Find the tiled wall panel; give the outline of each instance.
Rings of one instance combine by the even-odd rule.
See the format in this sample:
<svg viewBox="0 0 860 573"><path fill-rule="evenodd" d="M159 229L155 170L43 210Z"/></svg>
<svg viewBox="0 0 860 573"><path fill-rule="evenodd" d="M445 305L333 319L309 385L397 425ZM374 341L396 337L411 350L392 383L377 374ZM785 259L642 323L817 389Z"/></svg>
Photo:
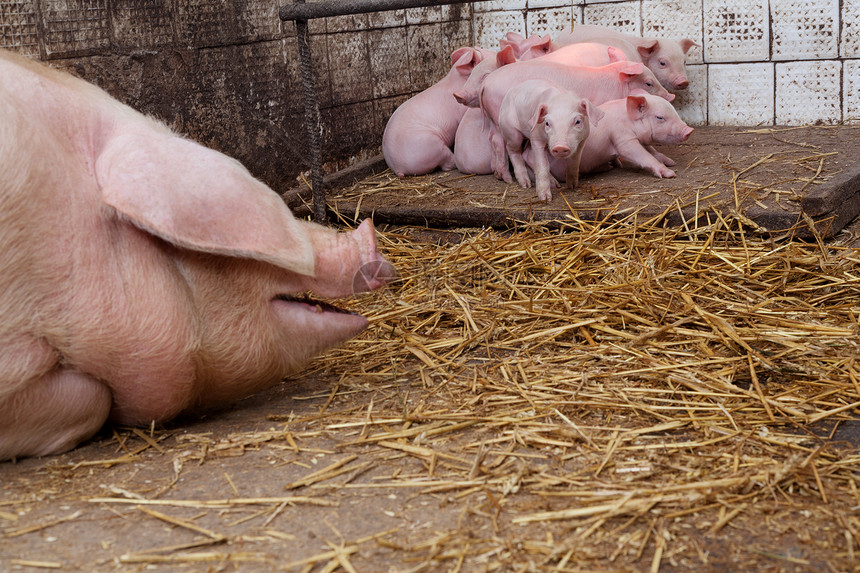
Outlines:
<svg viewBox="0 0 860 573"><path fill-rule="evenodd" d="M715 125L766 125L774 123L774 86L773 63L744 63L742 64L716 64L709 66L708 81L708 123Z"/></svg>
<svg viewBox="0 0 860 573"><path fill-rule="evenodd" d="M371 69L368 51L368 31L356 31L337 34L331 34L327 35L328 52L329 56L328 67L331 80L332 102L334 106L348 104L372 99L372 84L366 79L371 77Z"/></svg>
<svg viewBox="0 0 860 573"><path fill-rule="evenodd" d="M839 56L848 58L860 57L860 0L842 0L841 15L841 42Z"/></svg>
<svg viewBox="0 0 860 573"><path fill-rule="evenodd" d="M854 123L860 122L860 60L849 60L844 62L843 67L843 120Z"/></svg>
<svg viewBox="0 0 860 573"><path fill-rule="evenodd" d="M117 45L138 48L151 48L169 44L174 41L174 34L173 25L174 13L172 4L159 0L114 0L111 5L114 40Z"/></svg>
<svg viewBox="0 0 860 573"><path fill-rule="evenodd" d="M481 48L498 50L499 46L499 40L503 38L507 32L515 32L521 35L526 35L524 11L517 11L499 11L483 13L476 16L475 29L475 44Z"/></svg>
<svg viewBox="0 0 860 573"><path fill-rule="evenodd" d="M841 118L840 100L842 65L839 61L799 61L775 64L776 92L776 123L790 125L823 123L828 124L839 122Z"/></svg>
<svg viewBox="0 0 860 573"><path fill-rule="evenodd" d="M612 3L590 4L585 5L583 19L584 23L611 27L619 32L636 35L641 35L641 1L623 1Z"/></svg>
<svg viewBox="0 0 860 573"><path fill-rule="evenodd" d="M687 65L687 76L690 82L688 89L678 92L673 103L681 118L690 125L702 125L707 122L708 112L708 67L700 64Z"/></svg>
<svg viewBox="0 0 860 573"><path fill-rule="evenodd" d="M579 16L578 8L574 8L570 6L562 7L550 7L530 10L526 15L528 35L536 35L541 36L549 34L554 38L559 32L571 30L570 29L573 22L579 22ZM577 17L573 17L576 9Z"/></svg>
<svg viewBox="0 0 860 573"><path fill-rule="evenodd" d="M838 56L839 7L838 0L820 0L814 3L807 0L771 0L771 6L773 34L773 59L781 61L789 60L834 58Z"/></svg>

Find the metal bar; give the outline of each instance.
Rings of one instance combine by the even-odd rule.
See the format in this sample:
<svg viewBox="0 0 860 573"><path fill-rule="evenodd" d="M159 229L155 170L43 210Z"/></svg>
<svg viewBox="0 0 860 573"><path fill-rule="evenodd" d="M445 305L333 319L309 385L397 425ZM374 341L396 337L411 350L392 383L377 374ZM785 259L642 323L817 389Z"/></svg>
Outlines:
<svg viewBox="0 0 860 573"><path fill-rule="evenodd" d="M299 3L284 5L279 8L279 18L284 21L297 20L307 20L326 17L410 8L427 7L443 5L472 3L470 0L330 0L323 3L317 3L307 4L303 2Z"/></svg>
<svg viewBox="0 0 860 573"><path fill-rule="evenodd" d="M315 77L310 50L308 24L307 20L296 20L296 26L301 75L303 90L303 97L306 131L311 159L311 184L313 196L314 218L319 224L327 223L325 193L323 182L320 142L322 127L315 87Z"/></svg>

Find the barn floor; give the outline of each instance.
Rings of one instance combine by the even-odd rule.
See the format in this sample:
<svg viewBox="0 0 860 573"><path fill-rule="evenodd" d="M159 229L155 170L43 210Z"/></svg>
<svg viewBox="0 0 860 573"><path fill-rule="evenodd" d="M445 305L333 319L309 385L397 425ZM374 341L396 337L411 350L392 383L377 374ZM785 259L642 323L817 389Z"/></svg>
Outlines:
<svg viewBox="0 0 860 573"><path fill-rule="evenodd" d="M383 173L339 192L331 207L344 218L370 210L382 219L435 210L430 221L444 232L404 224L380 225L380 248L401 271L397 283L350 303L372 321L365 334L317 359L306 371L223 412L149 429L107 428L95 439L67 454L0 465L0 571L186 571L853 571L860 552L860 277L850 229L830 239L857 211L856 192L841 191L860 142L850 127L741 133L732 147L722 147L729 130L701 129L689 145L663 151L679 160L679 178L662 182L640 173L615 172L590 178L548 206L531 203L531 193L493 181L450 174L397 181ZM813 218L823 220L812 240L799 239L811 226L797 214L798 205L817 205ZM516 232L477 228L473 216L504 228L516 219ZM523 222L548 217L547 207L563 214L552 224ZM704 206L726 209L707 217Z"/></svg>
<svg viewBox="0 0 860 573"><path fill-rule="evenodd" d="M465 176L457 171L408 178L398 183L389 171L355 185L330 191L330 203L343 219L353 220L373 216L375 221L441 227L506 227L518 222L568 220L571 214L588 221L624 217L636 211L645 220L663 214L668 225L697 225L718 213L727 218L739 214L760 230L774 236L813 237L810 218L823 238L835 235L860 212L860 127L833 126L825 127L776 128L700 127L686 143L657 148L677 162L675 178L659 179L639 170L621 169L583 176L576 190L555 191L551 203L538 202L535 191L496 180L493 176ZM287 198L294 208L301 210L301 201L295 193Z"/></svg>

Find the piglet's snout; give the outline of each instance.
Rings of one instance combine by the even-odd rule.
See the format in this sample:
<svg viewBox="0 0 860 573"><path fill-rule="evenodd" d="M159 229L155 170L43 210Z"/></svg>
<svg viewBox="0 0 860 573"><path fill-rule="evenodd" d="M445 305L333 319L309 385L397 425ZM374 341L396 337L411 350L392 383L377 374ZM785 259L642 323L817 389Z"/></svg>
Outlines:
<svg viewBox="0 0 860 573"><path fill-rule="evenodd" d="M568 157L571 153L571 149L566 145L559 144L554 146L550 149L552 156L560 158L564 158Z"/></svg>

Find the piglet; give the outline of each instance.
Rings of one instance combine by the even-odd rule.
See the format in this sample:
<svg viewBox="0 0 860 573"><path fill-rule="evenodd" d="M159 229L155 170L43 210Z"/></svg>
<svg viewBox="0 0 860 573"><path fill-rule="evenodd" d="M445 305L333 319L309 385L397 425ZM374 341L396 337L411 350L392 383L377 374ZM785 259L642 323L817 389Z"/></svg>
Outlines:
<svg viewBox="0 0 860 573"><path fill-rule="evenodd" d="M676 164L672 160L656 151L651 144L676 144L686 141L695 130L683 122L671 104L661 98L649 95L631 95L626 98L605 103L599 107L606 115L605 120L599 129L595 129L585 147L580 164L580 172L585 173L599 170L617 158L649 171L657 178L674 177L675 173L668 167Z"/></svg>
<svg viewBox="0 0 860 573"><path fill-rule="evenodd" d="M338 298L381 287L395 274L392 266L376 251L374 227L367 220L351 233L341 233L294 218L280 197L231 158L176 135L165 126L134 111L91 84L0 49L0 349L0 460L67 451L94 434L108 419L120 424L144 425L230 403L280 381L318 353L363 331L368 320L310 297Z"/></svg>
<svg viewBox="0 0 860 573"><path fill-rule="evenodd" d="M461 120L455 135L454 153L456 166L459 171L466 174L488 174L493 172L492 165L492 149L490 145L490 124L484 120L484 116L480 108L469 108Z"/></svg>
<svg viewBox="0 0 860 573"><path fill-rule="evenodd" d="M668 167L675 164L673 160L655 150L651 144L677 144L687 140L694 130L683 122L673 107L663 99L649 95L631 95L626 98L611 101L598 106L605 114L603 121L592 130L584 146L579 165L580 173L587 173L610 169L618 160L648 170L657 178L674 177L675 173ZM551 173L560 179L565 176L567 165L564 161L552 160ZM527 163L535 169L540 167L539 158L527 149L523 155Z"/></svg>
<svg viewBox="0 0 860 573"><path fill-rule="evenodd" d="M521 152L524 142L527 138L532 150L536 187L539 200L547 201L551 199L549 156L565 160L570 166L572 177L567 179L569 183L576 184L580 156L591 125L597 125L603 113L594 107L587 99L583 99L555 84L545 80L528 80L510 89L505 96L499 112L499 127L518 182L525 188L531 187L531 182Z"/></svg>
<svg viewBox="0 0 860 573"><path fill-rule="evenodd" d="M486 57L495 55L491 52L469 47L462 47L452 53L452 67L446 77L429 88L414 96L399 106L388 120L382 137L382 151L387 164L398 177L426 174L436 169L451 170L455 165L452 147L458 124L466 110L451 94L463 86L477 64Z"/></svg>
<svg viewBox="0 0 860 573"><path fill-rule="evenodd" d="M618 47L624 52L629 60L642 62L653 71L660 83L669 90L682 90L689 86L685 68L686 55L692 47L700 45L687 38L676 41L653 38L643 38L621 33L608 27L594 25L578 24L571 31L561 33L553 43L553 49L557 50L566 45L581 42L595 42Z"/></svg>
<svg viewBox="0 0 860 573"><path fill-rule="evenodd" d="M479 104L489 125L493 171L497 177L506 181L510 180L504 141L497 127L502 100L511 87L532 79L540 79L550 81L589 100L595 105L636 92L654 93L670 101L675 98L662 87L651 72L641 63L623 61L600 67L570 66L537 58L530 61L518 62L502 67L488 75L482 84L479 94Z"/></svg>

